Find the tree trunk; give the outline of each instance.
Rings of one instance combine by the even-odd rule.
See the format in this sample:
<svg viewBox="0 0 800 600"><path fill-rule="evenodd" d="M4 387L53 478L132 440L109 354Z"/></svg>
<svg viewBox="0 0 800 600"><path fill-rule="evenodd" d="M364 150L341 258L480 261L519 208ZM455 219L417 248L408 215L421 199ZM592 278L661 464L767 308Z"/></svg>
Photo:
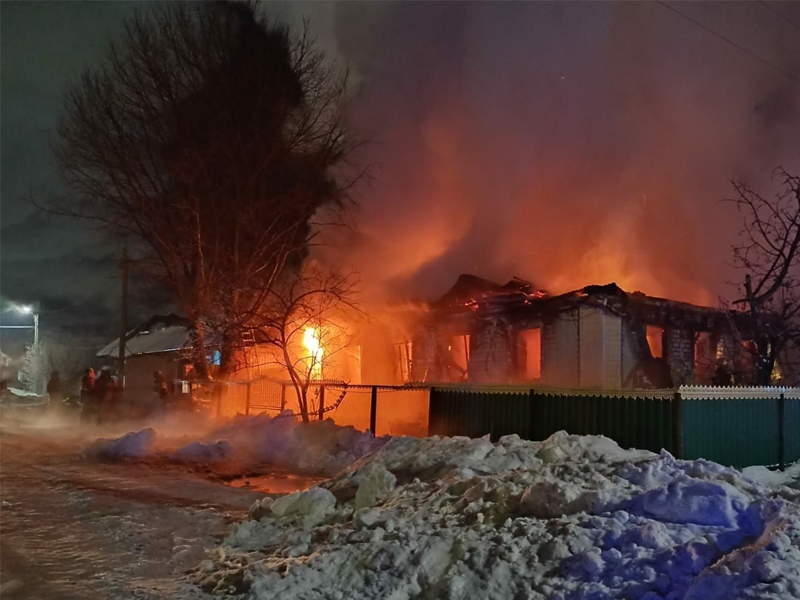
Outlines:
<svg viewBox="0 0 800 600"><path fill-rule="evenodd" d="M205 330L203 322L196 319L192 321L190 338L192 351L192 359L198 379L202 380L206 380L210 379L209 374L205 337Z"/></svg>
<svg viewBox="0 0 800 600"><path fill-rule="evenodd" d="M308 386L304 384L300 384L298 392L298 402L301 413L302 421L309 424L310 420L308 405Z"/></svg>
<svg viewBox="0 0 800 600"><path fill-rule="evenodd" d="M232 335L228 333L223 333L220 349L221 356L220 363L220 377L224 379L230 375L235 370L237 362L235 354L237 346ZM246 352L245 347L242 351Z"/></svg>

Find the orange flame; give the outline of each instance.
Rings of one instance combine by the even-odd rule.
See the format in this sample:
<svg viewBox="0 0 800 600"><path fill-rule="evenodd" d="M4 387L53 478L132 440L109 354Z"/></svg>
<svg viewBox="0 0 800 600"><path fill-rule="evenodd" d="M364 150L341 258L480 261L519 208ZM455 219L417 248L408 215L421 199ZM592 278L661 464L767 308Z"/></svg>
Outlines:
<svg viewBox="0 0 800 600"><path fill-rule="evenodd" d="M308 362L309 372L312 379L318 379L322 378L322 357L324 353L324 349L321 343L319 330L313 327L309 327L304 330L303 344L309 353Z"/></svg>

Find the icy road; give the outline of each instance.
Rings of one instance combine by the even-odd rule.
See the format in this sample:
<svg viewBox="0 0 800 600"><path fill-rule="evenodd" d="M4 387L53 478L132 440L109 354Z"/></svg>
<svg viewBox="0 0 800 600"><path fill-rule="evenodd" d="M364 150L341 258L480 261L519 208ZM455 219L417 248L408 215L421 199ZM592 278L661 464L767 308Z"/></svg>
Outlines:
<svg viewBox="0 0 800 600"><path fill-rule="evenodd" d="M28 600L192 598L206 598L185 574L203 558L205 549L215 547L227 533L231 523L242 519L255 498L265 496L246 489L234 488L202 479L180 468L156 468L140 463L121 465L104 463L82 457L85 438L56 438L29 430L1 429L0 434L0 594L3 600L24 599Z"/></svg>

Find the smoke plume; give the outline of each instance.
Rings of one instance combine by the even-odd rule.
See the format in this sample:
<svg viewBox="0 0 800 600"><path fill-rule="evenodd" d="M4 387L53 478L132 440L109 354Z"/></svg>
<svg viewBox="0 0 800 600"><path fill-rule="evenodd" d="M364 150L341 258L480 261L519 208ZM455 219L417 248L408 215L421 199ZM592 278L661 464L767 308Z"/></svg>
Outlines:
<svg viewBox="0 0 800 600"><path fill-rule="evenodd" d="M743 178L769 192L771 171L778 163L796 171L800 161L797 133L800 129L800 85L656 3L534 3L339 3L331 12L337 49L361 82L351 113L359 134L372 142L366 153L376 169L370 184L361 186L357 230L338 240L337 258L360 270L366 289L396 297L436 297L464 271L502 282L516 274L553 293L614 280L624 288L708 305L733 292L725 281L735 276L726 265L740 222L733 207L719 201L731 194L730 179ZM800 39L791 25L757 3L690 3L680 9L800 78Z"/></svg>

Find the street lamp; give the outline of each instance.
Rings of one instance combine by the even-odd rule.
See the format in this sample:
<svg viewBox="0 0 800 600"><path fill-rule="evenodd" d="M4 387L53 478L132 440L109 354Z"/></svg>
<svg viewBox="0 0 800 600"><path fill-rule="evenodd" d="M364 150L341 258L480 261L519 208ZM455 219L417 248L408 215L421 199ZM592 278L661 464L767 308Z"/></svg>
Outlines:
<svg viewBox="0 0 800 600"><path fill-rule="evenodd" d="M16 310L22 314L33 314L34 322L34 346L38 348L38 344L39 334L38 330L39 328L39 314L35 312L32 306L28 305L19 305Z"/></svg>

